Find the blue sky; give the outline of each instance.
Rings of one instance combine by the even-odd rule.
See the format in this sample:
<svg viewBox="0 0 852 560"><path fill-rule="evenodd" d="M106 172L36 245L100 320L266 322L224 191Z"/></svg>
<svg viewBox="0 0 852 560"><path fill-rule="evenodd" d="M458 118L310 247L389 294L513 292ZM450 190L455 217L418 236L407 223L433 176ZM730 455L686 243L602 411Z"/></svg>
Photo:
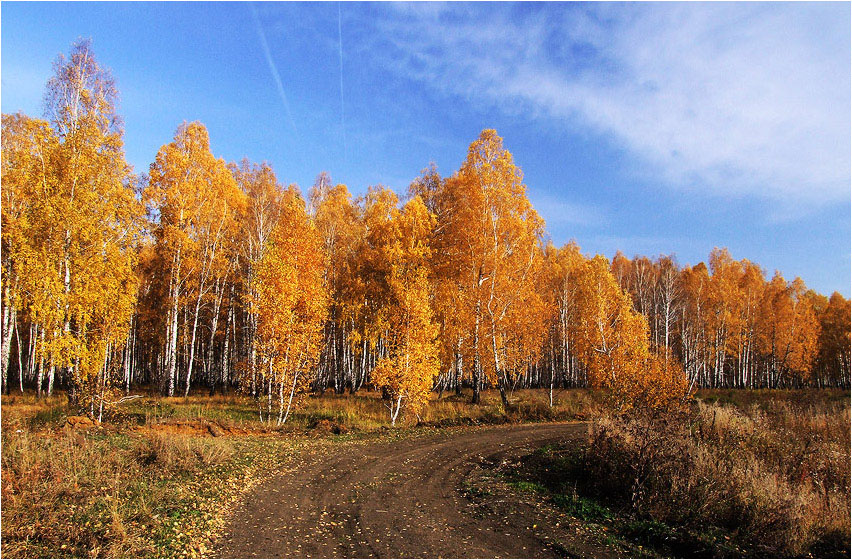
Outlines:
<svg viewBox="0 0 852 560"><path fill-rule="evenodd" d="M120 90L128 159L137 171L145 170L182 121L200 120L208 127L215 155L231 160L270 161L281 181L308 188L322 169L357 195L373 184L383 183L401 192L433 160L443 175L458 169L468 146L484 128L496 128L524 172L529 194L557 245L575 238L586 253L676 254L681 265L703 261L714 246L727 246L735 258L748 258L791 279L798 275L819 292L850 294L850 7L849 3L659 4L502 3L498 4L276 3L2 3L2 111L42 115L42 95L54 58L80 36L91 37L98 60L112 70Z"/></svg>

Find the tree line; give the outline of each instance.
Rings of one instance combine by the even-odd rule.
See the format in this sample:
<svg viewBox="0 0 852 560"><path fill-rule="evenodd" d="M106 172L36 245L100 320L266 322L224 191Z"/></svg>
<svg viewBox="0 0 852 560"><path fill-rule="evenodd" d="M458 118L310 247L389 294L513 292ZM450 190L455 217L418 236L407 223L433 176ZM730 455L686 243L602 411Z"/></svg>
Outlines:
<svg viewBox="0 0 852 560"><path fill-rule="evenodd" d="M403 199L384 185L372 186L359 198L322 172L305 196L296 185L281 186L268 163L229 163L211 154L208 132L200 122L184 123L160 150L146 175L135 174L126 161L114 79L95 60L89 42L81 41L56 62L46 89L44 120L13 113L2 118L2 390L30 386L49 395L58 385L93 416L117 402L135 385L148 385L171 397L204 388L210 392L240 390L257 398L260 416L284 421L305 391L356 392L369 385L383 390L394 422L403 407L416 414L430 393L470 389L476 403L483 388L496 386L505 405L515 387L607 386L625 403L655 405L699 387L850 387L850 302L837 292L828 298L776 273L770 280L756 263L734 260L726 249L714 249L707 264L681 267L673 256L588 258L574 242L557 248L548 239L543 221L528 200L522 174L494 130L482 131L459 170L442 178L433 163L413 181Z"/></svg>

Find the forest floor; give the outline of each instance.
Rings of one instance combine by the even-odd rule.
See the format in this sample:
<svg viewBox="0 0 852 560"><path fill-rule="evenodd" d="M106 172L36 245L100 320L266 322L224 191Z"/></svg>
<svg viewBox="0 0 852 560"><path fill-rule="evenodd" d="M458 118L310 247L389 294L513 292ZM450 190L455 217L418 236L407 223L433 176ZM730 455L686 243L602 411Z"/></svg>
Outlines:
<svg viewBox="0 0 852 560"><path fill-rule="evenodd" d="M514 391L509 410L502 410L496 391L484 392L482 405L469 405L470 394L434 396L420 417L406 417L399 427L390 429L387 412L378 394L307 396L285 426L260 421L256 400L236 395L212 397L200 392L186 398L162 398L151 393L122 405L121 414L102 424L87 424L70 408L64 395L40 399L31 394L2 396L2 557L635 557L778 556L751 544L716 525L686 528L637 515L622 498L591 491L595 481L586 475L591 428L607 415L603 393L580 389L556 391L552 408L547 390ZM748 431L748 453L759 455L769 477L802 479L801 473L783 470L800 447L817 474L839 487L828 496L839 500L828 513L811 515L849 520L849 391L751 391L717 390L699 392L698 400L710 406L715 430ZM848 528L837 532L825 550L809 545L801 555L832 556L849 548ZM798 500L807 507L812 483L805 479ZM763 488L747 477L744 488Z"/></svg>

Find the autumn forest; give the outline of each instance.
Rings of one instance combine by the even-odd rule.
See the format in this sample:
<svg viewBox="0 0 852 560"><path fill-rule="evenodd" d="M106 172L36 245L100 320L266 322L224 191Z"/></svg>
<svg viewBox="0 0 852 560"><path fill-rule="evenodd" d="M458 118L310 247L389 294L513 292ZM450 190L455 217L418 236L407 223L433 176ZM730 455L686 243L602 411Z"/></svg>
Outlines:
<svg viewBox="0 0 852 560"><path fill-rule="evenodd" d="M597 387L609 390L619 407L659 407L701 388L850 388L850 302L837 292L828 296L811 291L800 278L789 280L723 248L712 249L707 262L683 267L673 255L588 257L575 242L555 247L529 199L521 170L495 130L485 130L471 144L461 168L443 177L431 163L402 194L378 184L357 197L323 171L304 193L297 185L281 185L268 163L227 162L211 154L209 133L201 122L184 122L162 146L146 173L137 173L126 163L115 81L97 62L88 43L79 42L68 58L60 57L46 89L44 119L10 113L2 116L2 380L4 393L29 389L48 395L62 389L89 416L99 419L136 388L155 390L166 396L237 391L255 398L260 419L283 424L307 392L381 390L393 424L401 414L416 416L432 394L470 390L475 404L484 388L497 388L504 405L511 390L531 388Z"/></svg>

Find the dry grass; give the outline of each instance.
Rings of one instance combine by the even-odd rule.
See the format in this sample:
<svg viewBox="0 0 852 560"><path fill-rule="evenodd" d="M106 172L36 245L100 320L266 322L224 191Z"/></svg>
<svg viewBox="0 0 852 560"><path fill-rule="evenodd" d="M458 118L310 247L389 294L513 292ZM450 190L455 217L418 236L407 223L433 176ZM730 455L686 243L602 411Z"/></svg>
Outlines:
<svg viewBox="0 0 852 560"><path fill-rule="evenodd" d="M762 556L849 555L850 542L850 412L847 392L846 399L758 399L742 406L698 403L689 415L660 417L600 418L592 427L590 445L585 457L587 479L599 494L619 503L630 504L633 515L705 533L717 531L746 554Z"/></svg>
<svg viewBox="0 0 852 560"><path fill-rule="evenodd" d="M229 508L249 484L288 450L283 441L266 438L217 438L162 434L147 430L119 430L114 427L102 427L83 432L58 429L68 411L59 400L43 404L4 402L2 434L2 540L4 557L148 557L203 556L222 527Z"/></svg>
<svg viewBox="0 0 852 560"><path fill-rule="evenodd" d="M583 389L574 389L554 392L554 406L550 408L548 392L543 390L517 390L510 395L510 410L503 410L497 390L483 391L481 405L470 405L471 394L467 390L461 396L445 392L441 398L433 394L419 417L407 413L404 408L400 426L410 428L419 425L446 426L457 425L570 420L591 418L599 414L605 397L599 392ZM124 412L141 425L179 419L203 419L248 430L269 430L275 422L260 422L257 400L238 394L209 396L205 393L181 397L167 398L151 396L127 403L123 408ZM321 395L312 394L303 396L287 423L280 431L293 433L311 431L320 423L329 423L342 432L373 432L390 426L389 412L379 392L362 390L353 395L347 394L338 395L329 391Z"/></svg>
<svg viewBox="0 0 852 560"><path fill-rule="evenodd" d="M440 426L569 420L590 417L600 408L601 396L597 393L586 390L561 391L555 396L554 407L550 407L547 392L539 390L518 390L511 395L509 411L502 408L498 391L493 390L481 392L481 405L471 405L469 391L459 395L445 393L440 399L433 393L430 400L418 417L406 414L401 424L405 428L419 425ZM328 393L322 396L312 396L305 399L303 406L294 416L293 425L309 427L319 419L331 420L350 430L373 431L390 425L389 413L379 393L362 391L354 395L336 395Z"/></svg>

